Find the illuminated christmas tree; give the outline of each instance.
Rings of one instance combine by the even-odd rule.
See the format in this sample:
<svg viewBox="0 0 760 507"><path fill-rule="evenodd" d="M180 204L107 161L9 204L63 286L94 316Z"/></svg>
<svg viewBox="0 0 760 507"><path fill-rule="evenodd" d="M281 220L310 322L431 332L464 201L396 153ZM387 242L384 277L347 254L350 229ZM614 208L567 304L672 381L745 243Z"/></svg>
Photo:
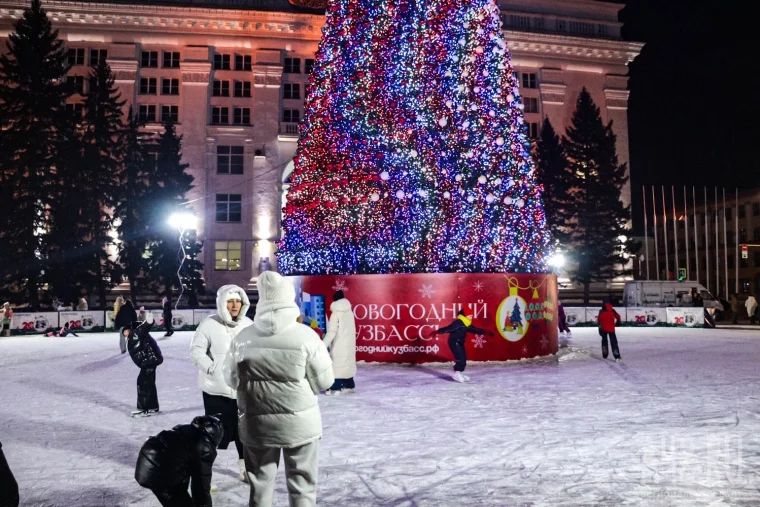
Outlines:
<svg viewBox="0 0 760 507"><path fill-rule="evenodd" d="M279 269L288 274L436 272L542 272L549 249L540 189L534 181L534 169L523 124L522 101L501 26L498 8L493 0L333 0L328 7L325 28L313 71L283 222L284 235L279 248Z"/></svg>

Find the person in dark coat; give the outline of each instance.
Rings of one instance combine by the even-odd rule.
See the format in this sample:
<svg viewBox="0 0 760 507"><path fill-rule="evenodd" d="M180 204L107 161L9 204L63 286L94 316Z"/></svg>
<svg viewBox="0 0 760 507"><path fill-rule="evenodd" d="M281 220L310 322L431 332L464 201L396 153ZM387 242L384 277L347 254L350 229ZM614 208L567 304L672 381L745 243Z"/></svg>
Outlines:
<svg viewBox="0 0 760 507"><path fill-rule="evenodd" d="M604 358L608 358L608 336L611 345L614 358L618 361L622 361L620 354L615 329L616 324L621 324L621 316L615 311L611 302L605 301L598 315L599 330L602 342L602 354Z"/></svg>
<svg viewBox="0 0 760 507"><path fill-rule="evenodd" d="M139 485L153 491L163 507L212 507L211 488L212 466L217 456L217 448L223 437L223 425L218 417L207 415L195 417L191 424L179 425L170 430L161 431L158 435L149 438L141 448L136 465L135 478ZM192 488L192 498L188 492L188 487Z"/></svg>
<svg viewBox="0 0 760 507"><path fill-rule="evenodd" d="M127 342L124 334L122 330L126 327L131 325L134 322L138 320L134 306L131 300L127 299L123 306L121 306L115 317L114 324L115 329L119 329L120 343L120 349L122 354L127 352Z"/></svg>
<svg viewBox="0 0 760 507"><path fill-rule="evenodd" d="M153 323L153 314L148 314L145 322L135 322L129 327L123 329L122 333L127 339L127 345L129 353L133 361L140 369L140 373L137 379L137 409L130 414L134 417L146 417L159 412L159 406L156 387L156 368L164 361L159 346L149 333Z"/></svg>
<svg viewBox="0 0 760 507"><path fill-rule="evenodd" d="M19 503L19 492L17 483L13 474L7 462L2 449L2 445L0 442L0 507L18 507Z"/></svg>
<svg viewBox="0 0 760 507"><path fill-rule="evenodd" d="M463 310L459 310L457 319L447 326L431 332L429 337L439 334L449 334L448 344L455 359L453 380L457 382L467 382L471 379L463 373L466 367L466 356L465 341L467 333L492 336L495 334L491 331L488 331L472 326L472 315L466 315Z"/></svg>
<svg viewBox="0 0 760 507"><path fill-rule="evenodd" d="M56 333L52 332L47 333L45 336L50 337L65 337L70 334L78 338L78 335L72 330L70 326L70 322L66 322L62 328Z"/></svg>
<svg viewBox="0 0 760 507"><path fill-rule="evenodd" d="M162 304L163 308L163 312L162 316L164 321L164 326L166 330L165 337L171 337L174 333L172 325L172 314L171 301L168 296L163 298Z"/></svg>

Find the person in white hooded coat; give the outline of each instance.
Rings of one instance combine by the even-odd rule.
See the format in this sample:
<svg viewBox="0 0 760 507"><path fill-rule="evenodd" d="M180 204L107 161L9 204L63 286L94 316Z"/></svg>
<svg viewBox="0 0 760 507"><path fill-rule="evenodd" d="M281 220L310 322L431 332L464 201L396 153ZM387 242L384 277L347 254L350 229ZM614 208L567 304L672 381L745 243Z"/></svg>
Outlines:
<svg viewBox="0 0 760 507"><path fill-rule="evenodd" d="M250 507L267 507L272 505L276 474L280 459L280 453L284 454L287 487L291 506L307 507L316 506L318 442L322 435L322 424L318 401L318 393L328 388L334 381L331 360L324 344L313 330L297 321L300 311L295 302L295 290L292 283L275 272L266 271L257 280L259 299L253 325L242 330L232 342L224 366L224 374L227 384L237 391L241 440L245 447L245 461L251 487L249 503Z"/></svg>
<svg viewBox="0 0 760 507"><path fill-rule="evenodd" d="M190 348L190 355L199 372L198 377L198 385L203 393L205 415L213 415L220 414L224 429L224 435L218 449L227 449L230 442L234 441L238 453L239 479L247 483L247 477L243 455L243 446L239 437L236 392L226 384L223 374L223 364L232 341L241 331L254 323L246 315L250 307L249 298L243 289L235 285L225 285L217 291L217 313L202 320L195 333Z"/></svg>
<svg viewBox="0 0 760 507"><path fill-rule="evenodd" d="M333 302L330 307L331 315L324 340L325 345L330 348L333 365L333 371L335 378L335 382L325 394L330 395L336 395L342 392L354 393L355 389L354 377L357 371L356 362L356 327L351 304L348 299L345 299L343 291L339 290L333 295Z"/></svg>

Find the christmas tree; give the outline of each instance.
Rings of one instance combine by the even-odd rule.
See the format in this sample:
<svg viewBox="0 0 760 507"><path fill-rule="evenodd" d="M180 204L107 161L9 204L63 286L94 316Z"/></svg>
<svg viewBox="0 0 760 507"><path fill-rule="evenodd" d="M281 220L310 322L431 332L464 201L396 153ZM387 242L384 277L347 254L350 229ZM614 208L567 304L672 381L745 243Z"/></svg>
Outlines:
<svg viewBox="0 0 760 507"><path fill-rule="evenodd" d="M541 272L549 249L540 189L533 179L534 168L523 126L522 101L494 0L337 0L329 4L323 36L312 77L283 223L284 236L279 246L279 269L288 274L433 272Z"/></svg>
<svg viewBox="0 0 760 507"><path fill-rule="evenodd" d="M515 302L512 313L510 317L510 322L513 327L522 327L522 315L520 309L518 301Z"/></svg>

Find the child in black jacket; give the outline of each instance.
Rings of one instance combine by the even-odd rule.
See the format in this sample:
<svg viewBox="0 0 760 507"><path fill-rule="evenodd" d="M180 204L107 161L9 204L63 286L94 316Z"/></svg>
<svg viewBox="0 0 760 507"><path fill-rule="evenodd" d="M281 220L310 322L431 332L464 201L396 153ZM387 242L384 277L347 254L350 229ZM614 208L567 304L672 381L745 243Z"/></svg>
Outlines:
<svg viewBox="0 0 760 507"><path fill-rule="evenodd" d="M217 448L223 437L223 425L217 416L198 416L188 425L179 425L170 430L162 431L156 436L150 437L142 447L136 464L135 479L142 486L152 490L163 507L213 507L210 492L211 485L212 467L217 455ZM187 493L190 485L193 497Z"/></svg>
<svg viewBox="0 0 760 507"><path fill-rule="evenodd" d="M467 315L460 309L456 320L451 323L447 326L431 332L429 335L431 337L437 334L449 334L448 344L455 359L454 372L452 379L460 383L467 382L471 379L463 373L466 367L466 356L465 341L467 333L492 336L495 334L491 331L488 331L472 326L473 315Z"/></svg>
<svg viewBox="0 0 760 507"><path fill-rule="evenodd" d="M127 341L127 347L130 355L135 364L141 369L137 379L137 409L130 414L134 417L146 417L159 412L159 406L156 387L156 368L164 361L161 352L156 342L149 333L153 323L153 314L148 314L145 322L135 322L121 330Z"/></svg>

